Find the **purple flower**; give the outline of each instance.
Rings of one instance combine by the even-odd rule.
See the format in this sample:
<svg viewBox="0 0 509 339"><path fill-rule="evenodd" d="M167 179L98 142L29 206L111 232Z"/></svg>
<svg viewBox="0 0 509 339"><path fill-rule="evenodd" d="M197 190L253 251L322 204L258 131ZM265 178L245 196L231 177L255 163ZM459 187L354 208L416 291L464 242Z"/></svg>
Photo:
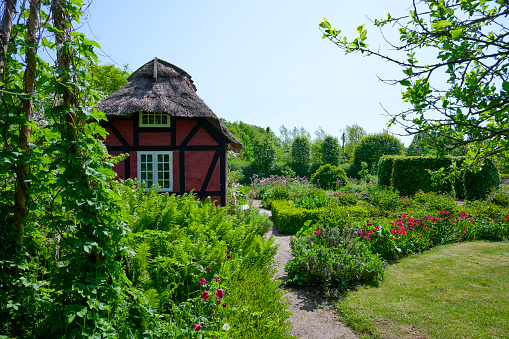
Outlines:
<svg viewBox="0 0 509 339"><path fill-rule="evenodd" d="M221 282L221 279L220 278L216 276L215 278L216 282L219 282L217 283Z"/></svg>
<svg viewBox="0 0 509 339"><path fill-rule="evenodd" d="M203 277L199 280L199 284L202 285L204 285L206 283L206 279Z"/></svg>
<svg viewBox="0 0 509 339"><path fill-rule="evenodd" d="M201 324L197 323L199 324L193 324L193 326L192 326L195 331L200 331L202 327Z"/></svg>

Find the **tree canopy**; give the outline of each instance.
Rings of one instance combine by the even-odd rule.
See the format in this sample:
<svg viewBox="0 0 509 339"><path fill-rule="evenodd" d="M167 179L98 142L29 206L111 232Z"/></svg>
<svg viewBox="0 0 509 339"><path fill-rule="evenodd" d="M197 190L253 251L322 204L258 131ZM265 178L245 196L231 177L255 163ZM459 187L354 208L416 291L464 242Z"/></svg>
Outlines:
<svg viewBox="0 0 509 339"><path fill-rule="evenodd" d="M465 164L472 165L492 155L506 152L509 147L509 116L508 112L509 92L508 70L509 32L507 17L509 13L509 2L502 0L427 0L419 1L413 0L408 15L396 16L388 14L387 18L374 20L374 25L380 29L399 29L399 41L386 41L391 51L387 53L381 52L379 47L370 47L367 42L367 32L365 24L357 27L358 37L351 40L341 35L341 31L333 28L326 18L320 24L324 38L328 38L347 53L359 52L366 55L372 55L400 66L403 74L395 79L385 81L391 84L401 84L404 88L401 99L410 105L409 109L402 112L390 112L390 124L400 123L408 134L424 133L431 138L439 156L448 150L465 145L469 146L468 158Z"/></svg>

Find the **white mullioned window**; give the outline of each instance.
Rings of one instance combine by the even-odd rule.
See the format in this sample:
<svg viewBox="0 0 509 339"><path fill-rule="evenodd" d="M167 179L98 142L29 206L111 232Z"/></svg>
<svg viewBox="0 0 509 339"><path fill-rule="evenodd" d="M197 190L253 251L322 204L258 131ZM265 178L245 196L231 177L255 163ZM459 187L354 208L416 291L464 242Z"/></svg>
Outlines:
<svg viewBox="0 0 509 339"><path fill-rule="evenodd" d="M139 151L137 155L137 160L138 180L146 182L147 188L157 186L158 190L164 192L173 190L172 156L172 152L144 151Z"/></svg>
<svg viewBox="0 0 509 339"><path fill-rule="evenodd" d="M170 117L168 114L164 113L141 112L139 115L139 126L142 127L169 127L170 125Z"/></svg>

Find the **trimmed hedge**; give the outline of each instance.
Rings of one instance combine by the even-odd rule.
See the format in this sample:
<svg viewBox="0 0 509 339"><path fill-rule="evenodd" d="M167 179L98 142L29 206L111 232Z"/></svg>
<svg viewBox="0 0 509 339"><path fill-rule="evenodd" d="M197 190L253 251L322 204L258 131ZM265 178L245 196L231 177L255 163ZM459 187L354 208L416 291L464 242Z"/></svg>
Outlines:
<svg viewBox="0 0 509 339"><path fill-rule="evenodd" d="M413 195L420 190L424 192L432 192L449 193L454 191L457 199L461 199L466 198L467 200L486 199L491 190L499 188L500 182L500 176L497 168L492 159L486 159L483 167L479 172L467 171L462 178L456 180L452 183L448 182L442 184L434 185L431 179L431 175L427 170L436 171L443 167L447 168L455 162L457 167L461 167L464 157L446 157L442 158L430 157L423 157L385 156L380 159L378 175L378 183L382 186L390 186L399 191L401 195Z"/></svg>
<svg viewBox="0 0 509 339"><path fill-rule="evenodd" d="M340 167L344 169L346 173L348 178L360 179L359 171L363 170L361 165L351 164L342 164L338 167Z"/></svg>
<svg viewBox="0 0 509 339"><path fill-rule="evenodd" d="M307 220L311 220L315 222L319 220L321 215L325 212L325 208L309 209L296 207L287 201L283 200L277 200L272 202L271 208L272 212L272 216L278 227L279 232L286 234L294 234L299 231Z"/></svg>
<svg viewBox="0 0 509 339"><path fill-rule="evenodd" d="M378 184L381 186L391 186L392 184L392 176L394 160L395 156L391 156L385 155L380 158L378 165Z"/></svg>
<svg viewBox="0 0 509 339"><path fill-rule="evenodd" d="M478 172L468 171L465 174L463 182L464 182L465 191L466 199L469 200L486 199L488 195L492 189L498 189L500 184L500 177L498 169L492 160L493 159L487 158L484 162L482 169Z"/></svg>
<svg viewBox="0 0 509 339"><path fill-rule="evenodd" d="M453 192L453 186L451 182L439 183L433 184L432 177L428 170L435 171L439 170L441 168L448 168L452 163L452 158L448 157L441 158L429 157L398 157L394 159L392 179L392 184L393 188L399 191L401 195L407 196L412 195L420 190L424 192L437 192L446 193Z"/></svg>

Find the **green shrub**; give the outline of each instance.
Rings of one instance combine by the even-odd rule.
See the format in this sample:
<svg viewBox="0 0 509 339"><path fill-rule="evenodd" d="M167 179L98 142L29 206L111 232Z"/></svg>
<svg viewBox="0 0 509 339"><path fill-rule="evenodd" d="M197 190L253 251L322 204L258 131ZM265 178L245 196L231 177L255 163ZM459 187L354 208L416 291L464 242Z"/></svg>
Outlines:
<svg viewBox="0 0 509 339"><path fill-rule="evenodd" d="M467 212L477 218L481 218L484 217L494 219L503 219L506 214L507 210L506 208L497 205L489 201L476 200L472 201L467 201L464 208Z"/></svg>
<svg viewBox="0 0 509 339"><path fill-rule="evenodd" d="M373 284L382 279L384 270L382 261L378 255L372 254L364 243L358 237L357 233L335 227L326 229L322 228L307 236L299 238L292 236L291 243L292 253L294 257L286 264L285 268L288 273L289 281L298 284L319 284L343 291L360 284Z"/></svg>
<svg viewBox="0 0 509 339"><path fill-rule="evenodd" d="M431 173L428 171L437 171L443 168L449 168L452 163L452 158L448 157L443 158L427 157L398 157L394 159L392 179L392 185L394 189L398 190L401 194L406 196L415 194L416 192L420 190L424 192L437 192L448 193L453 192L453 186L450 180L440 183L433 181Z"/></svg>
<svg viewBox="0 0 509 339"><path fill-rule="evenodd" d="M472 171L466 171L464 177L464 184L466 196L466 200L486 199L490 191L494 189L498 189L500 184L500 178L498 169L495 165L492 159L484 159L484 163L482 169L476 172Z"/></svg>
<svg viewBox="0 0 509 339"><path fill-rule="evenodd" d="M299 136L294 139L291 147L292 159L295 163L301 166L308 166L311 160L310 153L310 143L307 137L303 136Z"/></svg>
<svg viewBox="0 0 509 339"><path fill-rule="evenodd" d="M391 156L385 155L380 158L378 166L378 184L381 186L392 186L392 176L394 160L394 156Z"/></svg>
<svg viewBox="0 0 509 339"><path fill-rule="evenodd" d="M339 162L340 150L339 143L337 138L332 136L327 136L323 141L321 148L321 160L323 164L329 164L334 166L338 166Z"/></svg>
<svg viewBox="0 0 509 339"><path fill-rule="evenodd" d="M398 155L403 154L404 146L399 139L391 135L384 133L365 136L359 143L354 152L354 164L359 165L360 166L362 162L366 162L371 173L376 174L379 160L383 155Z"/></svg>
<svg viewBox="0 0 509 339"><path fill-rule="evenodd" d="M297 233L306 221L310 220L314 222L318 221L325 210L320 208L316 209L310 209L300 208L293 205L290 202L282 200L277 200L272 202L271 210L273 219L277 223L279 231L284 234L293 234Z"/></svg>
<svg viewBox="0 0 509 339"><path fill-rule="evenodd" d="M395 190L391 187L382 187L374 185L368 185L362 193L363 199L370 204L375 207L384 210L391 211L395 211L407 208L409 204L408 198L401 198L397 190Z"/></svg>
<svg viewBox="0 0 509 339"><path fill-rule="evenodd" d="M340 227L349 226L353 225L357 223L362 223L376 214L375 209L370 209L360 206L341 206L331 209L327 209L320 215L319 224L329 227Z"/></svg>
<svg viewBox="0 0 509 339"><path fill-rule="evenodd" d="M431 192L426 193L419 191L413 196L412 203L413 210L419 210L423 215L432 214L436 214L443 210L455 211L458 207L454 198L450 195Z"/></svg>
<svg viewBox="0 0 509 339"><path fill-rule="evenodd" d="M338 167L328 164L322 166L312 175L311 180L312 182L321 188L327 190L333 190L345 186L347 182L347 177L345 172L342 168Z"/></svg>
<svg viewBox="0 0 509 339"><path fill-rule="evenodd" d="M501 189L495 189L497 190L492 190L487 199L489 201L497 205L505 208L509 207L509 194L507 190Z"/></svg>
<svg viewBox="0 0 509 339"><path fill-rule="evenodd" d="M272 172L272 168L274 164L275 160L275 151L274 142L268 134L267 136L260 140L256 140L253 147L253 151L255 155L253 162L254 167L258 172L261 176L269 176Z"/></svg>

